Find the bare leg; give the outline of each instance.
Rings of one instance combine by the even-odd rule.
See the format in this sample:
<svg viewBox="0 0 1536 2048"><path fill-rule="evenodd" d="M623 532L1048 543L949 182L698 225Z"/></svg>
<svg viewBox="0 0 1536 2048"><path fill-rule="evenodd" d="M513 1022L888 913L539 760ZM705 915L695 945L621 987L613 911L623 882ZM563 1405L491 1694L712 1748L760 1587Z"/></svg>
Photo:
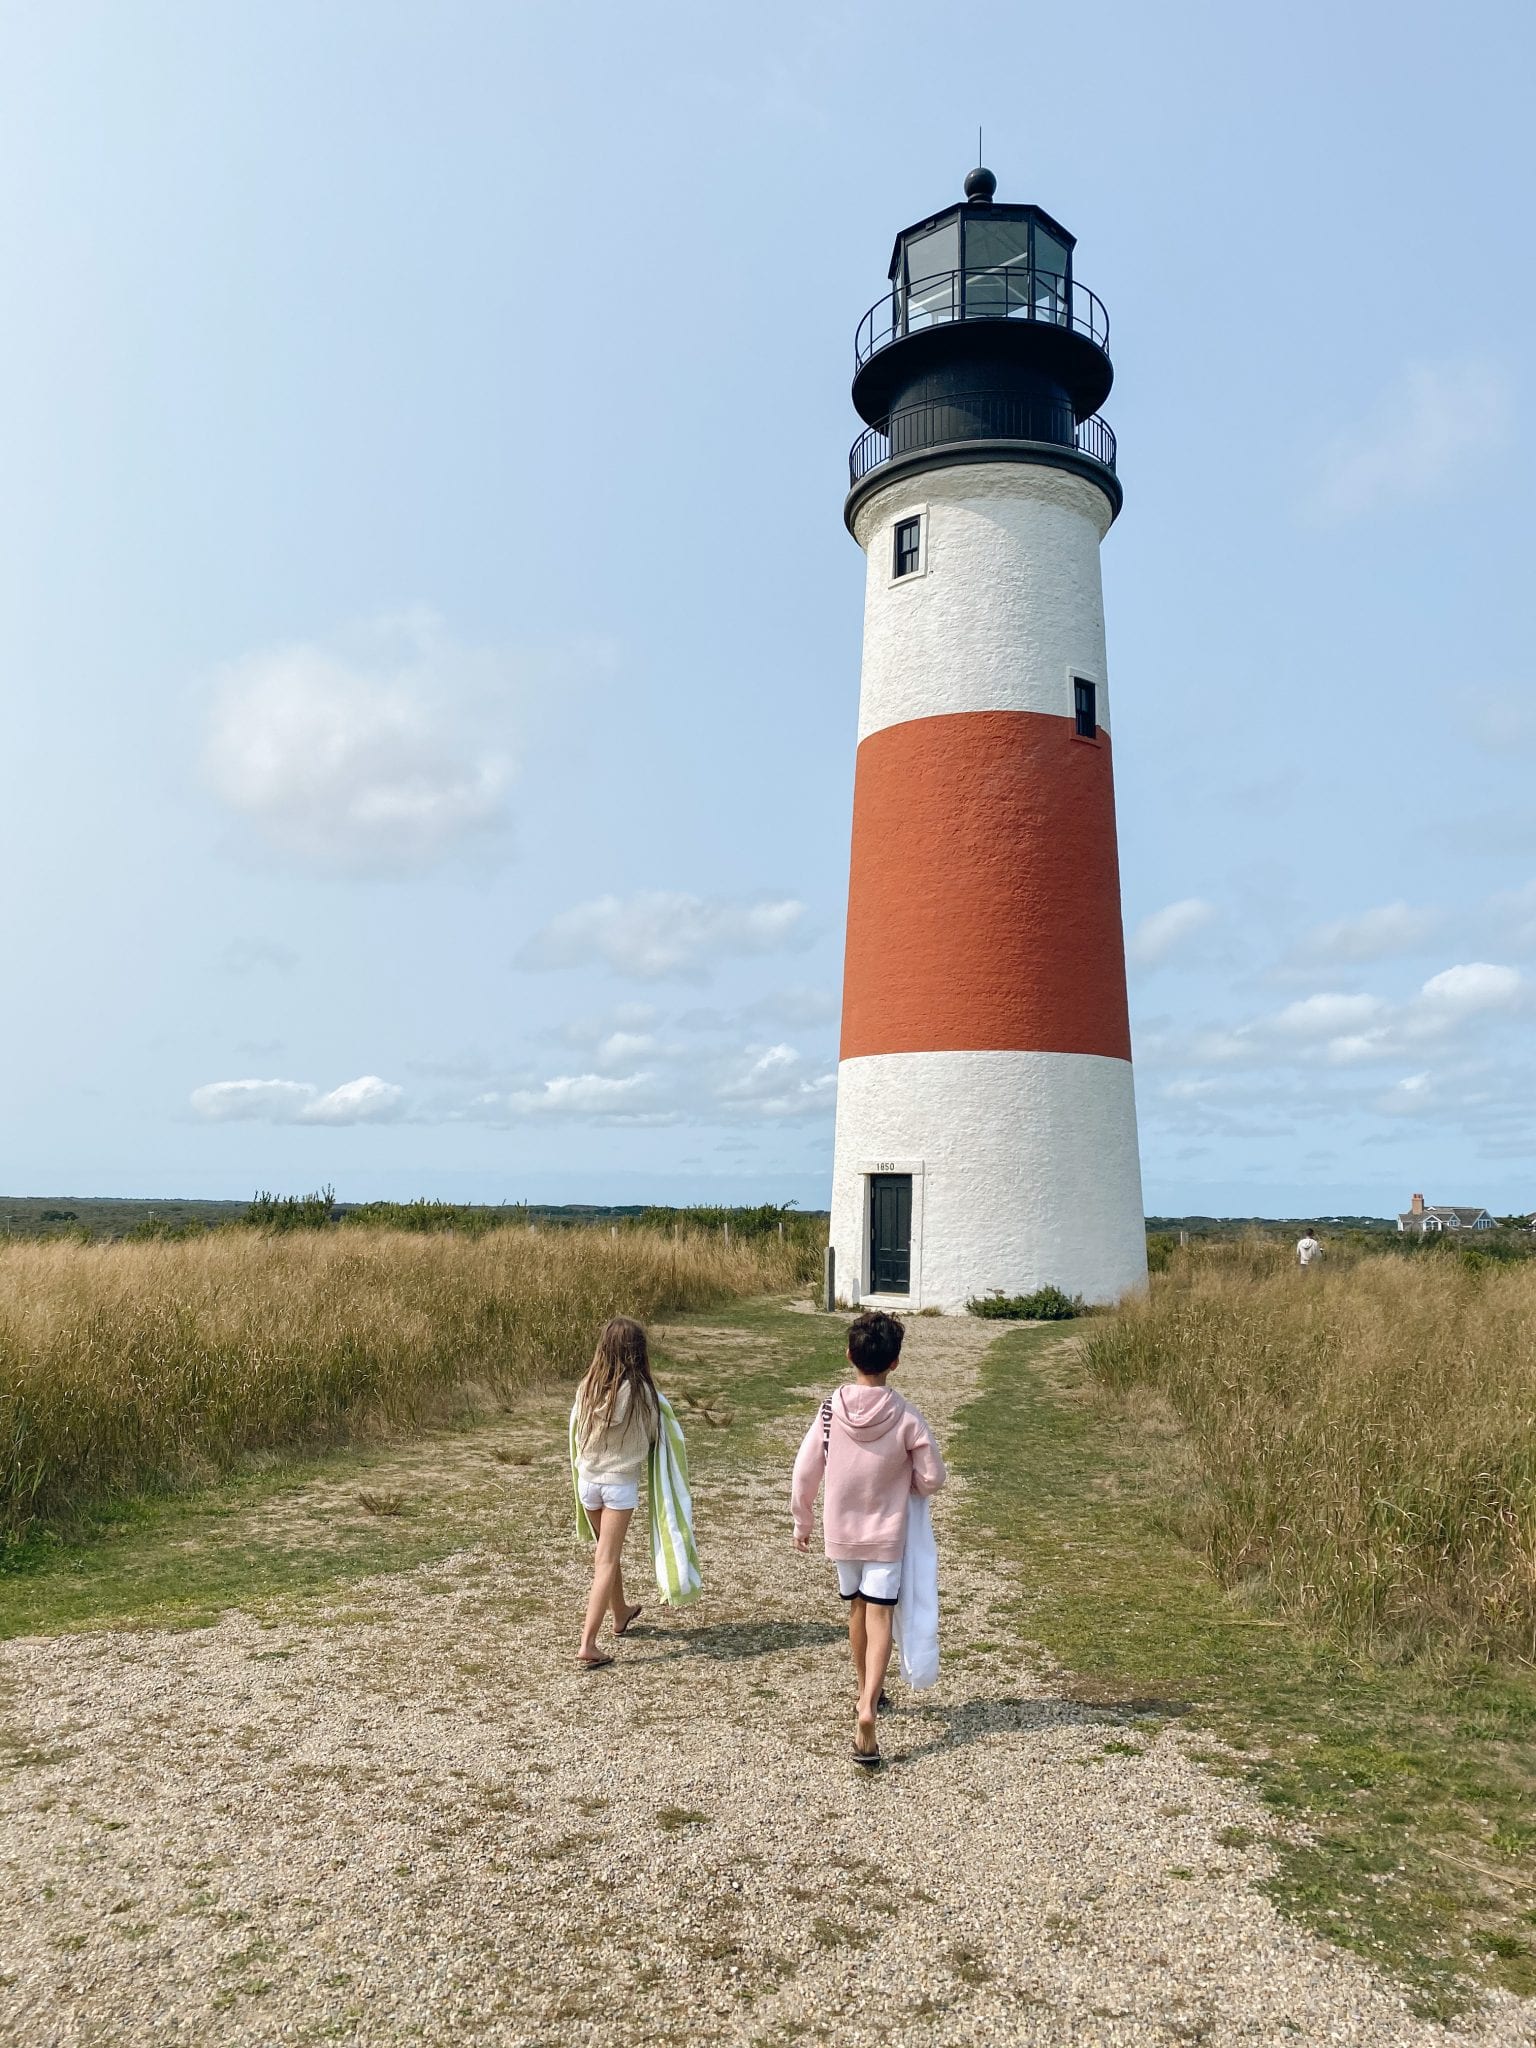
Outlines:
<svg viewBox="0 0 1536 2048"><path fill-rule="evenodd" d="M615 1634L622 1634L633 1620L643 1611L640 1603L631 1604L627 1601L623 1584L621 1559L615 1559L613 1589L610 1607L613 1626Z"/></svg>
<svg viewBox="0 0 1536 2048"><path fill-rule="evenodd" d="M859 1604L866 1607L865 1633L866 1644L858 1711L858 1747L866 1752L877 1748L876 1720L879 1699L883 1690L892 1647L893 1611L889 1606Z"/></svg>
<svg viewBox="0 0 1536 2048"><path fill-rule="evenodd" d="M597 1637L603 1619L615 1600L615 1588L620 1582L620 1556L633 1511L610 1508L589 1514L597 1539L592 1589L587 1606L578 1658L589 1663L598 1656Z"/></svg>
<svg viewBox="0 0 1536 2048"><path fill-rule="evenodd" d="M851 1656L855 1674L857 1692L862 1696L866 1653L866 1605L862 1597L855 1597L849 1604L849 1635Z"/></svg>

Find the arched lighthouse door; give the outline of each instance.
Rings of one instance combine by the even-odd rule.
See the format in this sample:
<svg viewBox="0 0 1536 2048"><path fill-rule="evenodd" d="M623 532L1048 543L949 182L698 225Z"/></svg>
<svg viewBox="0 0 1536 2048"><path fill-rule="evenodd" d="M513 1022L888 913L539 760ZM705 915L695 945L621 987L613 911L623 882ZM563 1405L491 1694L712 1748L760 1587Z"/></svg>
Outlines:
<svg viewBox="0 0 1536 2048"><path fill-rule="evenodd" d="M870 1176L870 1293L906 1295L910 1290L912 1210L912 1175L878 1173Z"/></svg>

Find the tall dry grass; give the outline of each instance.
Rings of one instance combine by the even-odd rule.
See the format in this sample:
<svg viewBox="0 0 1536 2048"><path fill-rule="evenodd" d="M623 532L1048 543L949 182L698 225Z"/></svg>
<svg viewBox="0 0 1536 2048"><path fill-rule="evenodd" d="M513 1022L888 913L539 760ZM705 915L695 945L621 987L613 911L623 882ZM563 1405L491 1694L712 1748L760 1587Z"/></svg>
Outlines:
<svg viewBox="0 0 1536 2048"><path fill-rule="evenodd" d="M1450 1260L1373 1259L1320 1275L1301 1275L1287 1249L1254 1243L1178 1253L1144 1304L1130 1308L1089 1340L1092 1363L1112 1386L1156 1389L1170 1402L1190 1434L1204 1480L1191 1529L1224 1579L1266 1573L1279 1604L1378 1654L1439 1650L1536 1660L1536 1265L1466 1271Z"/></svg>
<svg viewBox="0 0 1536 2048"><path fill-rule="evenodd" d="M792 1289L804 1280L805 1251L771 1236L745 1241L639 1232L501 1230L474 1237L351 1230L270 1236L240 1230L185 1242L127 1244L19 1243L0 1252L0 1544L114 1498L215 1474L256 1449L324 1443L429 1416L450 1390L473 1386L505 1393L546 1377L573 1378L586 1366L600 1322L616 1311L641 1317L717 1305L733 1297Z"/></svg>

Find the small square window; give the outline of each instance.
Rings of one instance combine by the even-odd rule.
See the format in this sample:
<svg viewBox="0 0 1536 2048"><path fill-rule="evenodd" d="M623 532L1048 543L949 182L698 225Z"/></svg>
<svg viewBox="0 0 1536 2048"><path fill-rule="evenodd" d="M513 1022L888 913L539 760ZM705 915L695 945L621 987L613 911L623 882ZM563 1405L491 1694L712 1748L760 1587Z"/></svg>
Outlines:
<svg viewBox="0 0 1536 2048"><path fill-rule="evenodd" d="M894 548L894 577L899 578L916 573L920 569L921 547L921 516L898 521L895 527Z"/></svg>
<svg viewBox="0 0 1536 2048"><path fill-rule="evenodd" d="M1075 730L1078 737L1093 739L1097 734L1097 687L1095 683L1081 678L1074 678L1075 713Z"/></svg>

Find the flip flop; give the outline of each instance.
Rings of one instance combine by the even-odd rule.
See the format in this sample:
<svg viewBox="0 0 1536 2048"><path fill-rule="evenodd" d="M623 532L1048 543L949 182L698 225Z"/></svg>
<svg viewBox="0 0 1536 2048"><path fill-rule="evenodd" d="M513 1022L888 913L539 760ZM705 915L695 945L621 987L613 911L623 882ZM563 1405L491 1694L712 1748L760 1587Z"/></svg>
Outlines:
<svg viewBox="0 0 1536 2048"><path fill-rule="evenodd" d="M593 1670L613 1664L615 1660L610 1656L604 1653L599 1652L590 1657L578 1656L576 1660L579 1667L588 1670Z"/></svg>
<svg viewBox="0 0 1536 2048"><path fill-rule="evenodd" d="M613 1631L616 1637L622 1637L627 1634L634 1622L638 1620L644 1611L643 1605L636 1605L622 1628L617 1628Z"/></svg>
<svg viewBox="0 0 1536 2048"><path fill-rule="evenodd" d="M862 1751L855 1745L850 1751L853 1762L864 1768L876 1768L884 1762L878 1745L873 1751Z"/></svg>

